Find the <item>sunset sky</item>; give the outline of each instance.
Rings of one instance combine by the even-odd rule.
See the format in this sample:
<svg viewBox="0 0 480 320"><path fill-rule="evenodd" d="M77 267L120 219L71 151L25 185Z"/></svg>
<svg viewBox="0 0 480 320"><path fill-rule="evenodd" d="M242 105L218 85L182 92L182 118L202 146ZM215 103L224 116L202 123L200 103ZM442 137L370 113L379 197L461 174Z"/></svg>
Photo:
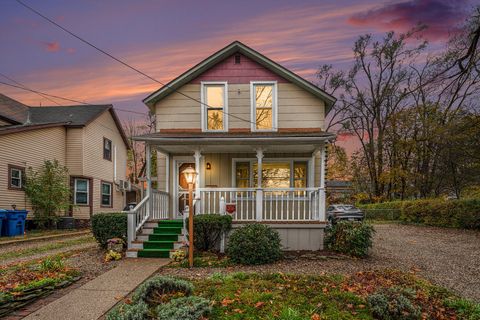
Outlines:
<svg viewBox="0 0 480 320"><path fill-rule="evenodd" d="M439 50L444 46L445 40L465 18L473 2L465 0L425 0L391 1L356 0L314 1L305 0L287 1L282 0L248 1L160 1L86 0L82 1L50 0L22 0L67 28L161 81L166 82L234 40L239 40L313 82L318 65L326 63L345 69L351 64L353 43L358 36L365 33L381 34L389 30L406 31L420 21L430 27L424 35L430 42L429 50ZM91 103L112 103L115 107L140 112L148 111L141 100L160 86L139 75L82 43L41 18L12 0L0 0L0 72L31 88L53 94ZM34 94L0 85L0 92L31 105L51 105L52 103ZM120 118L126 119L140 115L119 111ZM61 104L67 105L72 103L57 100ZM0 76L1 81L8 81Z"/></svg>

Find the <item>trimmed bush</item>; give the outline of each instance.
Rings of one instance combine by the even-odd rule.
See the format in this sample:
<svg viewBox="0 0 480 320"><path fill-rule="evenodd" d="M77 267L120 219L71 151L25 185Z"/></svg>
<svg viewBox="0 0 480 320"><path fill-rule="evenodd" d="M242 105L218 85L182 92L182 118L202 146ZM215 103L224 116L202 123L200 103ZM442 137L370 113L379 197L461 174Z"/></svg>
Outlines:
<svg viewBox="0 0 480 320"><path fill-rule="evenodd" d="M194 216L194 246L196 250L202 251L206 251L217 250L219 243L222 233L230 231L232 224L232 218L230 215L210 214L203 214ZM188 218L186 221L186 225L188 225Z"/></svg>
<svg viewBox="0 0 480 320"><path fill-rule="evenodd" d="M106 317L106 320L143 320L148 318L148 312L149 312L147 303L142 302L138 302L140 303L128 304L124 303L116 307L109 312Z"/></svg>
<svg viewBox="0 0 480 320"><path fill-rule="evenodd" d="M277 261L282 257L280 236L277 231L265 225L255 223L246 225L234 231L229 238L227 249L227 254L233 262L248 265L256 265L269 263Z"/></svg>
<svg viewBox="0 0 480 320"><path fill-rule="evenodd" d="M366 219L374 219L397 220L412 223L443 227L450 227L470 229L480 229L480 199L464 199L454 200L432 199L422 200L399 201L365 205L359 206L367 212Z"/></svg>
<svg viewBox="0 0 480 320"><path fill-rule="evenodd" d="M114 238L122 238L126 243L127 237L127 214L123 213L99 213L92 216L92 232L97 241L102 248L107 248L107 240Z"/></svg>
<svg viewBox="0 0 480 320"><path fill-rule="evenodd" d="M382 289L375 293L368 296L367 301L375 319L386 320L413 320L420 319L421 313L419 308L415 306L412 302L414 298L414 293L400 288L391 287L391 288Z"/></svg>
<svg viewBox="0 0 480 320"><path fill-rule="evenodd" d="M211 310L210 301L206 299L199 297L193 296L185 297L174 299L168 303L159 305L156 310L157 314L157 319L162 320L176 320L180 319L185 320L197 320L202 318L212 311Z"/></svg>
<svg viewBox="0 0 480 320"><path fill-rule="evenodd" d="M367 223L363 222L362 223L345 221L340 221L328 229L325 238L325 242L328 248L334 251L357 257L365 257L368 255L368 251L372 246L372 239L374 231L373 226Z"/></svg>
<svg viewBox="0 0 480 320"><path fill-rule="evenodd" d="M162 303L168 302L173 297L179 297L192 295L193 289L193 285L189 282L171 277L155 276L146 281L137 288L132 298L132 301L137 302L141 301L153 306Z"/></svg>

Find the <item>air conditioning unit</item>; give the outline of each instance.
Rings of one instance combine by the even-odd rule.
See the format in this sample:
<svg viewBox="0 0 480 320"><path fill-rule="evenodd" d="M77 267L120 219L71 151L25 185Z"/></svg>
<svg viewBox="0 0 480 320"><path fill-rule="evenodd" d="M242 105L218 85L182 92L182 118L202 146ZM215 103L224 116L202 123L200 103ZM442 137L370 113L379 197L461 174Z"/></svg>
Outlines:
<svg viewBox="0 0 480 320"><path fill-rule="evenodd" d="M125 191L131 191L131 182L127 180L119 180L119 184L120 190Z"/></svg>

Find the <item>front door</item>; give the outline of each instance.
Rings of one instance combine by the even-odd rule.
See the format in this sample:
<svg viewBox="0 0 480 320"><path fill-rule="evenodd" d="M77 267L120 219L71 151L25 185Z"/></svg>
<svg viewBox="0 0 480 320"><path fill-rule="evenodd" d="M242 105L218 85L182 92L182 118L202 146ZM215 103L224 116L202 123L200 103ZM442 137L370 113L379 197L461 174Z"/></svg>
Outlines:
<svg viewBox="0 0 480 320"><path fill-rule="evenodd" d="M177 176L178 185L177 188L177 209L176 216L179 218L183 217L182 213L183 213L188 205L189 201L188 194L188 184L183 174L183 170L189 167L195 168L195 163L180 163L178 167Z"/></svg>

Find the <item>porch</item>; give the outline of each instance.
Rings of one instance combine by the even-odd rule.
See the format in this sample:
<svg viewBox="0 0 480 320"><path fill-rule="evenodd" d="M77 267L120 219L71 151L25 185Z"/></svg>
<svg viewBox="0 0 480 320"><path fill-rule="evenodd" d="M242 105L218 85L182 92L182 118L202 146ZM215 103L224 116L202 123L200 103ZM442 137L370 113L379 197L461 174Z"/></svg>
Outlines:
<svg viewBox="0 0 480 320"><path fill-rule="evenodd" d="M170 219L184 219L188 210L188 192L181 173L189 165L197 171L197 178L194 190L194 214L216 213L221 214L232 214L234 225L255 222L277 225L283 225L282 230L288 225L303 230L309 225L316 229L325 225L325 173L326 143L335 136L327 133L295 134L282 134L277 133L249 135L204 134L196 135L157 133L136 138L145 142L147 158L146 169L146 190L144 199L129 213L128 240L130 247L147 222ZM157 152L157 177L151 177L151 152ZM227 207L235 210L227 213Z"/></svg>

